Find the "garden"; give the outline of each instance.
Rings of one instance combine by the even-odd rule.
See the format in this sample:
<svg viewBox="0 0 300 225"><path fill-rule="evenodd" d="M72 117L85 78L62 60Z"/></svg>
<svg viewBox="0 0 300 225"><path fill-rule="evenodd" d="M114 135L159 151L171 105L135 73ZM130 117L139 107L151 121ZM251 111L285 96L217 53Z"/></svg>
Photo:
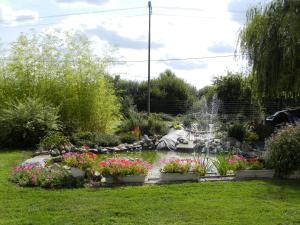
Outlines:
<svg viewBox="0 0 300 225"><path fill-rule="evenodd" d="M151 113L146 113L147 83L120 79L107 73L109 67L113 66L111 57L95 55L88 37L80 33L66 33L56 36L31 33L22 35L5 50L5 61L0 59L0 224L296 224L300 223L300 133L299 70L295 55L288 49L297 49L299 44L292 41L299 39L299 23L294 24L295 4L287 4L283 11L279 0L273 0L262 9L249 10L248 20L240 35L240 46L247 55L253 71L247 75L229 72L223 76L216 77L212 85L199 90L178 77L170 70L166 70L151 81ZM265 55L276 55L276 60L282 59L281 67L269 67L278 64L273 58ZM280 23L293 24L295 29L288 29ZM272 37L287 37L294 37L288 41L284 38L273 41ZM281 33L269 35L265 30ZM264 47L260 42L273 44Z"/></svg>

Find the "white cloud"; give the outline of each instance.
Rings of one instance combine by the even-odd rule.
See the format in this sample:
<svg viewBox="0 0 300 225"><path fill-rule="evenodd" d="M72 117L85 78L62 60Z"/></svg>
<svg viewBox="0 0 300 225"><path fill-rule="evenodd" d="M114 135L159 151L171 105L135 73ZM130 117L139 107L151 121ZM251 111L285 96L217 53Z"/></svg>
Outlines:
<svg viewBox="0 0 300 225"><path fill-rule="evenodd" d="M191 58L212 57L218 55L227 55L233 52L241 25L233 20L231 12L228 10L229 4L234 0L213 0L207 1L189 0L188 3L181 0L166 0L164 1L152 0L153 11L152 24L152 41L151 58L156 59L181 58ZM70 16L64 19L57 24L46 29L46 33L54 33L58 30L65 31L79 30L85 32L93 43L93 47L96 53L102 55L107 49L107 43L119 47L117 58L121 60L147 60L147 54L148 22L147 9L145 3L145 9L140 9L133 11L120 12L105 14L86 14ZM241 60L236 60L233 58L216 58L188 61L151 62L151 76L156 77L166 69L171 69L180 77L199 88L204 86L210 84L214 76L223 75L228 71L237 71L242 70L245 65L245 61ZM121 78L140 80L147 80L147 62L132 62L125 65L117 65L111 68L111 72L121 74ZM101 10L112 8L125 8L140 5L140 1L136 0L128 1L114 0L110 0ZM166 6L170 8L158 8L161 6ZM88 6L82 10L91 8Z"/></svg>
<svg viewBox="0 0 300 225"><path fill-rule="evenodd" d="M38 18L39 16L37 12L30 10L14 10L10 7L6 5L0 4L0 25L13 26L14 26L20 23L30 23L35 22Z"/></svg>

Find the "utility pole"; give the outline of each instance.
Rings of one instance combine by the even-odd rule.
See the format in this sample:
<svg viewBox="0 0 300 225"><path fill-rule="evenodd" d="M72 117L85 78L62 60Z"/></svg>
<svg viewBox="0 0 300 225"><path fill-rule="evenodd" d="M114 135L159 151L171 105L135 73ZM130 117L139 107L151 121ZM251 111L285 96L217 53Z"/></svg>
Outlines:
<svg viewBox="0 0 300 225"><path fill-rule="evenodd" d="M148 39L148 94L147 111L149 116L150 114L150 92L151 94L150 87L150 58L151 42L151 22L152 8L151 1L148 1L149 15L149 22Z"/></svg>

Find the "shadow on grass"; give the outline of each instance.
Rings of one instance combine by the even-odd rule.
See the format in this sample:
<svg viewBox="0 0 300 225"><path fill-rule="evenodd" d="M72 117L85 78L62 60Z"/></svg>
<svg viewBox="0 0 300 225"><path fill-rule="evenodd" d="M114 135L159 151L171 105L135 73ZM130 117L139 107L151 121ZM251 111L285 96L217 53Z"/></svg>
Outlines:
<svg viewBox="0 0 300 225"><path fill-rule="evenodd" d="M261 200L273 200L288 201L292 200L300 202L300 180L274 179L276 180L265 180L263 186L264 190L260 190L260 186L254 191L253 196Z"/></svg>

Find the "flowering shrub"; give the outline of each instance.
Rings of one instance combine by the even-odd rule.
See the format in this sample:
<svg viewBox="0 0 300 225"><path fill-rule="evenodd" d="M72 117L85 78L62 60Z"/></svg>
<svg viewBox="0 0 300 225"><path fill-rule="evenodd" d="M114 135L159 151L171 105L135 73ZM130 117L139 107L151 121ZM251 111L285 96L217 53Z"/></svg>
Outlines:
<svg viewBox="0 0 300 225"><path fill-rule="evenodd" d="M242 170L247 168L247 159L245 157L237 155L232 155L234 156L229 157L228 162L230 166L229 166L231 170L235 171L238 170Z"/></svg>
<svg viewBox="0 0 300 225"><path fill-rule="evenodd" d="M21 186L38 186L38 175L41 173L42 169L42 168L37 166L34 164L29 164L22 166L18 166L13 169L12 176L11 180Z"/></svg>
<svg viewBox="0 0 300 225"><path fill-rule="evenodd" d="M41 171L38 176L38 182L39 186L46 188L52 188L69 187L73 187L78 185L80 183L76 182L80 180L79 179L75 179L70 173L68 170L55 168L56 169L46 168L42 170Z"/></svg>
<svg viewBox="0 0 300 225"><path fill-rule="evenodd" d="M151 168L151 164L146 161L140 160L133 160L117 158L111 158L100 162L97 168L96 169L102 176L106 177L110 177L110 176L114 177L132 175L146 175Z"/></svg>
<svg viewBox="0 0 300 225"><path fill-rule="evenodd" d="M93 153L83 153L69 152L65 154L64 155L64 162L67 166L72 167L78 168L84 170L86 170L93 167L94 164L97 157L97 155Z"/></svg>
<svg viewBox="0 0 300 225"><path fill-rule="evenodd" d="M27 164L29 165L19 166L15 167L12 173L11 180L15 183L19 184L21 186L39 186L47 188L70 187L77 185L77 180L72 177L69 171L62 168L43 168L38 166L34 164Z"/></svg>

